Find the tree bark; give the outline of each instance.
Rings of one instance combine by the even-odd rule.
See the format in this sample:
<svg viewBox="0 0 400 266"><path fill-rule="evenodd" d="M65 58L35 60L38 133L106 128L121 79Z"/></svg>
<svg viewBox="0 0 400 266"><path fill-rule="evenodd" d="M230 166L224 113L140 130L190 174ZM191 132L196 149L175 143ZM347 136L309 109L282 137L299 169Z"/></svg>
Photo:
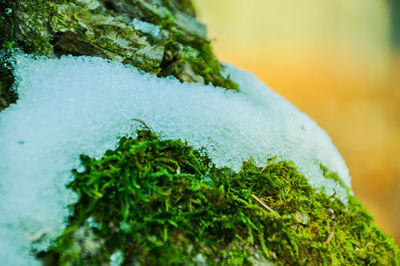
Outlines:
<svg viewBox="0 0 400 266"><path fill-rule="evenodd" d="M211 84L229 89L239 90L236 84L221 74L221 67L212 50L210 42L207 38L206 27L196 19L192 0L35 0L0 0L0 44L3 49L18 48L27 53L55 57L71 54L77 56L83 55L90 56L96 56L134 66L146 72L155 74L161 77L173 75L183 82L196 82L206 84ZM0 77L0 111L16 98L8 83L4 83L5 78ZM8 70L7 78L12 79ZM1 73L7 72L3 67Z"/></svg>

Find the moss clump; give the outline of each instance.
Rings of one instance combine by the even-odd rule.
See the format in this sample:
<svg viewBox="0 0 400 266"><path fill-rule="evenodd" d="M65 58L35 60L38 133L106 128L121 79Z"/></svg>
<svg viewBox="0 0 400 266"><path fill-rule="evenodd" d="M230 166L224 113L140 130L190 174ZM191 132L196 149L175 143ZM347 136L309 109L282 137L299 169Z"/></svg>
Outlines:
<svg viewBox="0 0 400 266"><path fill-rule="evenodd" d="M48 251L37 255L48 265L79 265L108 263L111 255L122 254L124 264L141 263L146 265L194 263L204 261L210 264L248 264L270 261L280 264L349 264L353 265L366 264L399 265L398 250L391 237L382 232L375 224L372 217L354 197L350 196L347 209L337 198L315 191L290 162L269 162L265 168L258 167L251 161L244 162L240 172L235 172L228 168L216 168L209 158L181 141L161 140L149 131L137 131L137 138L122 138L116 151L107 151L102 159L98 160L82 155L81 160L86 169L84 172L73 171L75 178L69 185L79 196L79 201L70 207L73 212L67 228ZM255 198L272 208L274 212L266 210ZM326 241L332 233L331 241Z"/></svg>

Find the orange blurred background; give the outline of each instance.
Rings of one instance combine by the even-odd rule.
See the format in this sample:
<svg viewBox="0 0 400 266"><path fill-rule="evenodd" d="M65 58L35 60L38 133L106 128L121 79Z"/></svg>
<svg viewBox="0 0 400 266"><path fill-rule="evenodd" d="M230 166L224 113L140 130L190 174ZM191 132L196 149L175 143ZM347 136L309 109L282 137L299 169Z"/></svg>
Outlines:
<svg viewBox="0 0 400 266"><path fill-rule="evenodd" d="M209 37L216 38L213 43L214 49L220 60L232 63L239 67L250 70L281 95L288 99L306 113L328 132L344 158L349 168L354 192L372 213L383 230L391 234L400 246L400 1L396 0L305 0L301 1L289 0L278 1L274 0L197 0L199 18L208 26Z"/></svg>

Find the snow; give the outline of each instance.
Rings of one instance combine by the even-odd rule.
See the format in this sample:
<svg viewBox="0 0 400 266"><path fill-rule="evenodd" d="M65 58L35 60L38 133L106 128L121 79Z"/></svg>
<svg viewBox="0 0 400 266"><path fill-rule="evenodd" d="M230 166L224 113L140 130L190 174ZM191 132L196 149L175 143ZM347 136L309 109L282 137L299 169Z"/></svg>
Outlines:
<svg viewBox="0 0 400 266"><path fill-rule="evenodd" d="M131 119L136 118L145 121L154 131L165 139L183 139L197 148L204 147L217 166L228 166L239 171L242 161L252 158L261 166L266 164L268 158L275 156L281 160L291 160L316 188L324 187L327 193L336 192L338 197L346 203L346 191L333 181L325 179L319 166L320 162L339 175L347 186L351 186L348 170L342 158L326 133L313 121L293 105L271 90L251 73L227 65L225 70L240 87L240 93L210 86L190 83L183 84L174 78L161 78L140 72L132 67L98 58L65 56L60 59L39 58L18 54L14 62L19 101L0 113L0 258L4 265L33 265L38 262L30 255L31 241L40 240L34 248L43 249L65 228L65 219L69 214L66 206L77 199L64 186L71 178L71 168L82 168L78 158L81 153L100 158L106 150L115 148L120 137L131 134L141 124Z"/></svg>

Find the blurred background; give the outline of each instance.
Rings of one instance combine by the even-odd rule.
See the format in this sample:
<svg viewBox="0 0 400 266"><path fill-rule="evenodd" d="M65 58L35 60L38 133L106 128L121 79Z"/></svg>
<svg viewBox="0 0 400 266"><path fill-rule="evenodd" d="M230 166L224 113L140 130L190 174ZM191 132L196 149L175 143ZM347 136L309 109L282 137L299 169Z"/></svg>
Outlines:
<svg viewBox="0 0 400 266"><path fill-rule="evenodd" d="M199 18L208 26L209 37L213 39L214 50L220 60L232 63L241 68L250 70L271 87L306 113L328 132L344 158L349 168L354 192L375 217L377 223L385 231L391 234L400 246L400 0L305 0L301 1L291 0L278 1L274 0L196 0Z"/></svg>

